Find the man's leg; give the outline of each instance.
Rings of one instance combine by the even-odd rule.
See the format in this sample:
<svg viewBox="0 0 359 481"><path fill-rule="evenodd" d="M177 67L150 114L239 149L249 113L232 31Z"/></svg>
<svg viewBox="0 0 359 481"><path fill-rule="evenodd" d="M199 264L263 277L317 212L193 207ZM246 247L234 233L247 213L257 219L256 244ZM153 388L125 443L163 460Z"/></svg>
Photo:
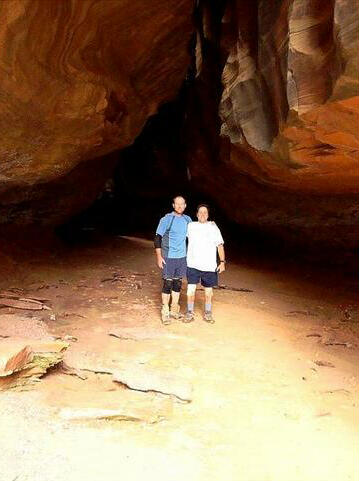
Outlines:
<svg viewBox="0 0 359 481"><path fill-rule="evenodd" d="M162 305L161 316L163 324L170 324L171 321L170 316L169 308L170 298L171 293L174 274L175 264L175 260L171 258L165 258L165 264L163 267L163 276L162 299Z"/></svg>
<svg viewBox="0 0 359 481"><path fill-rule="evenodd" d="M173 280L171 279L163 279L162 296L162 305L161 316L163 324L170 324L170 319L169 304L172 287Z"/></svg>
<svg viewBox="0 0 359 481"><path fill-rule="evenodd" d="M194 320L194 305L196 288L197 284L200 280L200 271L194 268L188 267L187 270L187 280L188 284L187 291L187 312L185 320L186 322L190 322Z"/></svg>
<svg viewBox="0 0 359 481"><path fill-rule="evenodd" d="M194 318L194 305L196 288L196 284L188 284L187 289L187 306L186 321L190 322L195 319Z"/></svg>
<svg viewBox="0 0 359 481"><path fill-rule="evenodd" d="M212 287L205 287L205 306L204 319L206 322L213 323L215 322L213 318L212 309L212 303L213 291Z"/></svg>
<svg viewBox="0 0 359 481"><path fill-rule="evenodd" d="M205 292L205 305L204 320L210 323L214 323L212 312L213 287L218 284L218 278L217 273L213 272L204 272L202 276L202 284L204 288Z"/></svg>
<svg viewBox="0 0 359 481"><path fill-rule="evenodd" d="M182 279L180 278L174 278L172 283L171 300L171 308L170 312L171 316L179 320L182 316L179 311L180 310L179 301L180 294L182 285Z"/></svg>
<svg viewBox="0 0 359 481"><path fill-rule="evenodd" d="M182 279L186 274L187 269L186 258L179 258L174 260L174 269L173 282L171 296L172 297L171 304L171 316L177 319L182 319L183 315L180 312L179 300L182 284Z"/></svg>
<svg viewBox="0 0 359 481"><path fill-rule="evenodd" d="M213 292L213 288L211 287L205 287L205 312L212 312L212 304Z"/></svg>

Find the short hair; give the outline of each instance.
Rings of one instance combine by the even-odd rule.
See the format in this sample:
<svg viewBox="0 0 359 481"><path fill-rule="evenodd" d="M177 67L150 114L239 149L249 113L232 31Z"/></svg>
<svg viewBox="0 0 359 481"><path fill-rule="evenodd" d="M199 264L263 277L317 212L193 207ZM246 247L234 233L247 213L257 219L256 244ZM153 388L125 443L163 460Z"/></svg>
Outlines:
<svg viewBox="0 0 359 481"><path fill-rule="evenodd" d="M185 201L183 202L186 202L186 199L181 195L176 195L174 198L173 196L172 203L175 203L175 201L177 198L181 198Z"/></svg>
<svg viewBox="0 0 359 481"><path fill-rule="evenodd" d="M196 209L196 214L198 214L198 212L201 207L205 207L207 210L209 215L210 211L210 209L208 205L204 203L202 203L198 205Z"/></svg>

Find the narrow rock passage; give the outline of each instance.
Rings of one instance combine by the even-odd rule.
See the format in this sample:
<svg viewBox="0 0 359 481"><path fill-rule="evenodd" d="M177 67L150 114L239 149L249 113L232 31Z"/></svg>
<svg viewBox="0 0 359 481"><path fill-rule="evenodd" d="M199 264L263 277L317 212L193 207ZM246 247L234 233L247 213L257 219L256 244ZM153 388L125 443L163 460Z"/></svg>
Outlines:
<svg viewBox="0 0 359 481"><path fill-rule="evenodd" d="M306 279L302 271L272 271L245 263L230 263L220 283L237 288L245 288L252 292L216 290L214 303L215 325L208 325L200 319L204 292L199 292L195 322L189 325L175 322L167 328L160 324L158 303L160 280L154 261L152 243L143 239L115 238L61 252L44 252L32 258L24 257L10 276L0 280L0 289L23 289L24 297L44 296L53 310L29 311L5 307L0 310L0 338L0 362L4 362L2 344L23 341L25 347L36 339L51 337L67 341L70 345L64 354L67 370L55 367L34 384L0 392L0 473L3 481L60 481L137 480L141 479L201 481L233 480L254 481L340 481L357 479L358 425L358 373L356 363L358 352L358 306L349 285L308 272ZM184 403L175 396L152 391L131 390L112 378L120 373L139 375L147 369L157 375L156 381L167 379L166 392L174 381L176 389L192 386L191 401Z"/></svg>

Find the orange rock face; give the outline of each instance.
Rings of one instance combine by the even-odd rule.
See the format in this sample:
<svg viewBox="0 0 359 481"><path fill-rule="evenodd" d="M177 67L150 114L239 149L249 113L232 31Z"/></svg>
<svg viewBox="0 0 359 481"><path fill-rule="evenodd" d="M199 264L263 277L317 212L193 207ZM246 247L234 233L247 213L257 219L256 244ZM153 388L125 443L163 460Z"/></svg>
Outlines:
<svg viewBox="0 0 359 481"><path fill-rule="evenodd" d="M0 3L0 127L2 135L0 145L0 202L3 207L0 211L0 220L4 222L51 221L67 216L73 211L85 206L96 196L99 186L108 175L112 164L106 158L91 164L87 172L82 166L84 161L96 159L131 143L141 130L148 117L156 112L159 105L175 96L183 80L189 63L188 43L193 30L191 16L192 0L155 0L144 4L135 0L6 0Z"/></svg>
<svg viewBox="0 0 359 481"><path fill-rule="evenodd" d="M332 239L337 235L338 242L353 246L353 240L358 238L358 230L355 226L358 218L359 164L359 79L357 54L359 43L359 6L350 0L331 0L324 2L317 0L269 0L265 2L239 0L228 3L221 27L206 33L207 18L203 15L200 47L197 47L197 80L199 95L210 84L210 76L204 66L213 65L208 55L208 44L217 49L223 66L217 73L221 78L223 89L216 105L211 105L210 109L217 109L220 117L218 141L213 141L215 127L199 119L202 126L202 138L192 140L194 147L191 155L190 170L193 181L198 188L218 201L229 217L243 224L261 227L269 231L293 233L299 239ZM208 110L204 94L196 108L204 118Z"/></svg>
<svg viewBox="0 0 359 481"><path fill-rule="evenodd" d="M226 34L229 39L228 55L222 76L224 87L220 108L222 116L222 134L232 140L231 156L239 161L242 149L253 148L257 151L268 152L269 156L261 162L256 155L256 161L263 173L260 179L286 189L318 193L352 193L358 191L359 172L358 167L359 76L353 56L358 45L358 9L353 2L341 0L323 2L316 0L294 0L283 2L270 1L258 7L259 19L255 26L258 33L258 50L254 50L253 30L243 23L243 2L237 1L237 8L227 13L227 21L232 29L232 35ZM233 37L233 26L239 34Z"/></svg>
<svg viewBox="0 0 359 481"><path fill-rule="evenodd" d="M357 3L352 0L236 0L229 2L196 1L195 21L198 37L190 69L189 43L193 33L191 0L154 0L145 4L135 0L5 0L0 3L0 166L0 223L58 223L91 204L112 172L117 159L111 153L132 143L149 117L157 112L159 105L175 98L186 76L194 81L188 89L185 138L189 175L193 188L213 198L233 221L308 243L329 241L353 247L358 239L358 209L359 171L358 167L359 74L358 70L359 12ZM174 156L168 155L169 173Z"/></svg>

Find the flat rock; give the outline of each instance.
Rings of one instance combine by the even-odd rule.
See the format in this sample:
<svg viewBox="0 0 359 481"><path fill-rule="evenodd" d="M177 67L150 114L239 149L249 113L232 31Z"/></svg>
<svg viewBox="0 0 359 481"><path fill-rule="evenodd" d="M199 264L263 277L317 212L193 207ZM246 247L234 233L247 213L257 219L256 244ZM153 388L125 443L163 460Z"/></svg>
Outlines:
<svg viewBox="0 0 359 481"><path fill-rule="evenodd" d="M65 408L60 411L60 417L66 420L108 420L131 421L141 421L145 420L141 416L133 415L125 412L120 409L115 410L107 409L86 408L78 409Z"/></svg>
<svg viewBox="0 0 359 481"><path fill-rule="evenodd" d="M163 372L144 366L138 364L138 365L129 366L123 369L114 371L113 380L125 385L129 388L135 390L147 392L155 392L167 395L172 395L183 401L191 402L192 398L192 385L186 380L168 372Z"/></svg>
<svg viewBox="0 0 359 481"><path fill-rule="evenodd" d="M133 406L132 407L113 409L89 408L64 408L59 411L59 415L62 419L74 421L108 420L121 421L156 423L166 418L155 411L140 409Z"/></svg>
<svg viewBox="0 0 359 481"><path fill-rule="evenodd" d="M0 337L12 337L26 339L50 339L50 335L48 331L46 323L42 320L38 318L31 318L16 314L2 314L0 317Z"/></svg>
<svg viewBox="0 0 359 481"><path fill-rule="evenodd" d="M71 391L65 391L61 398L51 399L52 405L58 406L58 412L60 417L67 420L82 421L100 420L137 421L149 423L154 423L168 418L172 415L173 407L173 403L171 399L166 397L160 397L130 390L117 388L113 391L99 391L97 392L85 390Z"/></svg>
<svg viewBox="0 0 359 481"><path fill-rule="evenodd" d="M148 340L164 338L163 337L176 339L184 337L172 333L167 330L162 329L160 330L142 326L140 327L124 327L113 329L109 331L109 335L120 339L127 340Z"/></svg>

